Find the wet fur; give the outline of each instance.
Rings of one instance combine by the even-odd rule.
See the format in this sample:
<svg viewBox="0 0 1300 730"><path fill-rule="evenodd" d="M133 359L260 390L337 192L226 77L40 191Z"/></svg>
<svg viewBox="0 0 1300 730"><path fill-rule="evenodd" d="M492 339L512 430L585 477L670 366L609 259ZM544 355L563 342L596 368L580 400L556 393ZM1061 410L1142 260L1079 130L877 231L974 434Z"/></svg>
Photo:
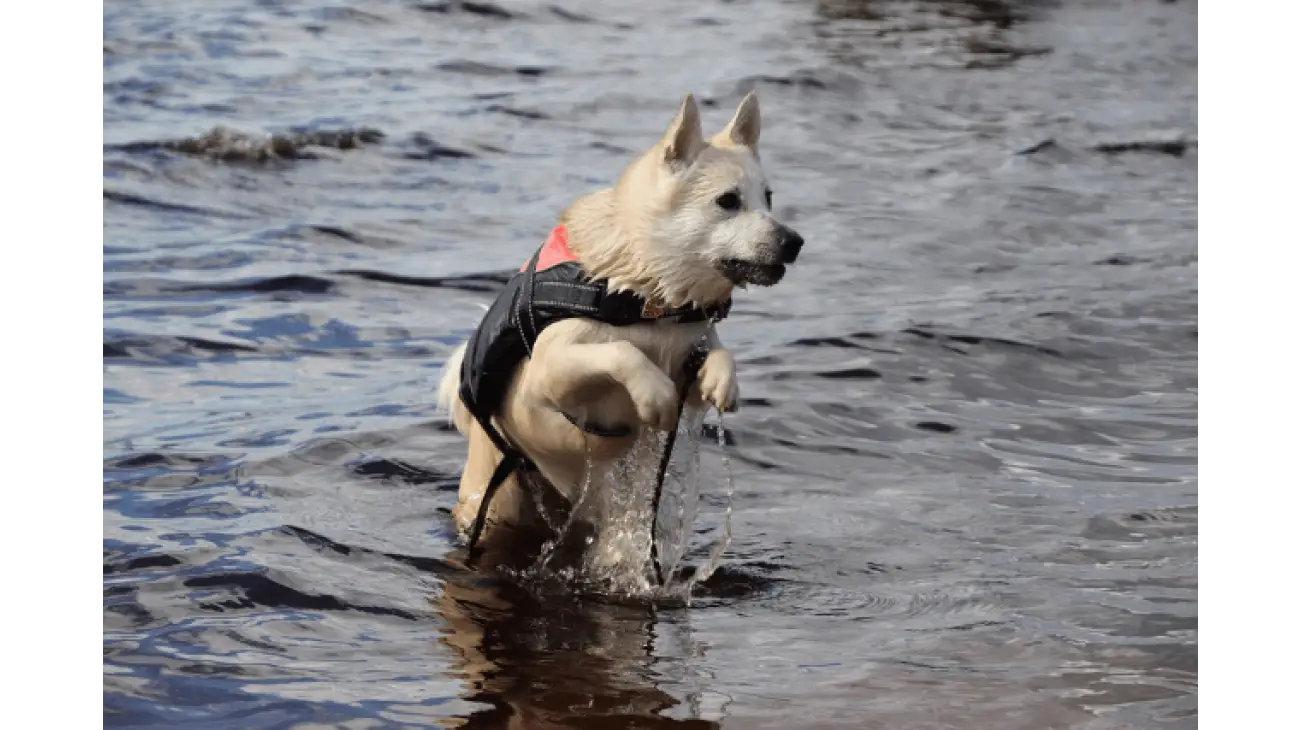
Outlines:
<svg viewBox="0 0 1300 730"><path fill-rule="evenodd" d="M756 96L748 95L726 127L708 141L703 137L697 105L689 94L661 140L626 168L615 186L579 198L561 216L572 250L592 277L608 279L611 290L630 290L667 307L713 305L728 299L738 284L735 264L761 274L752 283L771 284L784 272L782 244L794 232L774 220L765 200L767 183L756 151L761 123ZM571 500L576 499L589 460L599 470L620 459L646 431L675 429L684 362L696 342L706 341L709 352L688 399L688 406L734 410L739 399L734 359L708 324L653 323L616 327L585 319L567 319L548 326L513 376L495 425L538 465L542 478ZM437 399L469 442L454 519L463 533L473 523L485 487L501 456L457 396L464 348L460 346L447 361ZM515 475L503 484L492 501L482 543L494 562L528 561L548 529ZM634 426L634 435L618 438L591 436L572 425L561 411L596 424ZM717 200L727 191L737 191L744 205L737 211L723 210ZM602 515L586 514L584 521L599 526ZM605 555L605 562L620 562L631 556Z"/></svg>

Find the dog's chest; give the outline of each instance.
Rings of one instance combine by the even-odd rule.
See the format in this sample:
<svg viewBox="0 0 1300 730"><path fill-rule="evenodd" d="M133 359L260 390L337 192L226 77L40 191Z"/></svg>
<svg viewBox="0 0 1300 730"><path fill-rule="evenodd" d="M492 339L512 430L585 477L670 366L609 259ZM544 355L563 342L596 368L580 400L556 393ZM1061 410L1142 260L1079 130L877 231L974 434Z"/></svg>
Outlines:
<svg viewBox="0 0 1300 730"><path fill-rule="evenodd" d="M661 322L619 327L602 325L602 334L607 341L627 341L636 347L661 369L671 374L681 367L692 348L706 339L709 325L705 323L691 323L685 324Z"/></svg>

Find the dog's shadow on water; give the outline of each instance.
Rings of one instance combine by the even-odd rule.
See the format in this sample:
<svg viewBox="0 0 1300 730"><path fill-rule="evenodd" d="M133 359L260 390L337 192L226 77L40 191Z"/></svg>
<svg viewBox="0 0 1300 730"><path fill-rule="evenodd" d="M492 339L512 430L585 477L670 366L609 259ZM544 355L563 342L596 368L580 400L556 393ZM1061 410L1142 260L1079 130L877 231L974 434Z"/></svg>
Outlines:
<svg viewBox="0 0 1300 730"><path fill-rule="evenodd" d="M453 651L453 667L467 687L462 698L486 706L455 726L467 728L639 728L719 728L718 722L691 718L700 714L699 697L708 690L694 669L702 655L691 640L687 608L631 600L621 601L539 591L505 579L471 570L455 570L446 575L442 591L432 599L436 613L446 622L440 641Z"/></svg>

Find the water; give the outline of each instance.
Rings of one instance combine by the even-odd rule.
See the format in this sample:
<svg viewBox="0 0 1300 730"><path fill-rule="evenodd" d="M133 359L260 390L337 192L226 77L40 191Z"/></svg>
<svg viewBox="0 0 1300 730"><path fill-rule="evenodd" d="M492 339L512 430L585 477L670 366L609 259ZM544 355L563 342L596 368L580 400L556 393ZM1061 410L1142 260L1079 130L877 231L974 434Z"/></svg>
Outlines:
<svg viewBox="0 0 1300 730"><path fill-rule="evenodd" d="M462 3L215 0L203 3L109 2L104 15L104 722L117 727L414 727L1051 728L1195 727L1197 710L1197 4L1183 1L977 2ZM798 264L776 289L743 292L720 333L738 355L743 400L722 450L702 438L698 538L687 562L702 565L725 512L724 455L735 478L731 544L688 607L538 594L457 567L448 517L464 442L445 428L432 402L439 367L511 268L517 268L573 197L612 180L625 160L660 134L686 90L702 97L707 126L716 129L750 86L762 94L765 156L779 211L809 241Z"/></svg>

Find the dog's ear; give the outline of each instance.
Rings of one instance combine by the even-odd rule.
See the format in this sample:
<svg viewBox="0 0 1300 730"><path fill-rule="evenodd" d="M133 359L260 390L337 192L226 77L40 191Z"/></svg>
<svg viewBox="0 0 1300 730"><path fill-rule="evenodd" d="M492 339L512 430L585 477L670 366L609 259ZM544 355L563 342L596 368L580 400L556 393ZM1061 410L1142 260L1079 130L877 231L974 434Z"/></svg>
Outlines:
<svg viewBox="0 0 1300 730"><path fill-rule="evenodd" d="M670 165L689 164L698 155L704 144L699 112L694 96L687 93L677 114L665 134L663 140L664 162Z"/></svg>
<svg viewBox="0 0 1300 730"><path fill-rule="evenodd" d="M722 131L714 137L713 142L716 146L739 146L748 148L756 151L761 129L761 119L758 98L755 92L751 91L742 100L734 116Z"/></svg>

